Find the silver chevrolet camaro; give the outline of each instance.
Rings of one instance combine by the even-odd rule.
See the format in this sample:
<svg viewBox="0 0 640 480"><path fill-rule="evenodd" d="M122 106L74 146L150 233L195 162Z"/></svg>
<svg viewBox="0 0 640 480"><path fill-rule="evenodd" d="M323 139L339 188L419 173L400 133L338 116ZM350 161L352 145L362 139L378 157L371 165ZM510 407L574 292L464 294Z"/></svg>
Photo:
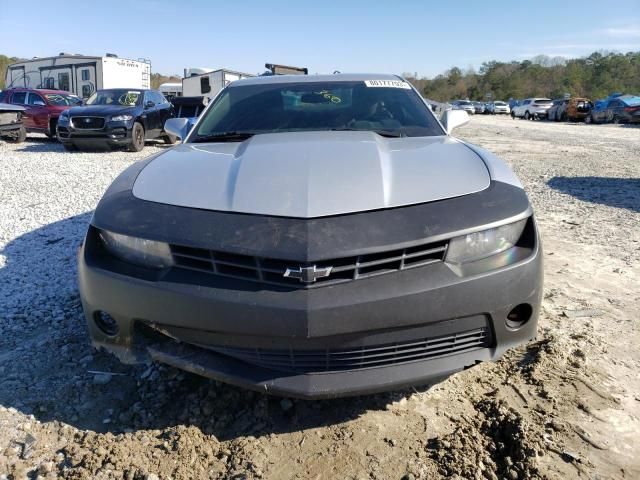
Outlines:
<svg viewBox="0 0 640 480"><path fill-rule="evenodd" d="M394 75L339 74L324 76L267 76L236 81L222 90L193 126L187 119L169 119L165 130L183 139L182 144L128 167L111 185L97 206L79 256L79 282L82 301L94 345L115 353L124 362L157 361L221 381L268 393L305 398L323 398L370 393L432 382L482 361L498 359L506 350L535 337L543 282L541 245L531 205L514 172L490 152L450 136L451 129L469 119L465 111L446 111L439 122L413 86Z"/></svg>

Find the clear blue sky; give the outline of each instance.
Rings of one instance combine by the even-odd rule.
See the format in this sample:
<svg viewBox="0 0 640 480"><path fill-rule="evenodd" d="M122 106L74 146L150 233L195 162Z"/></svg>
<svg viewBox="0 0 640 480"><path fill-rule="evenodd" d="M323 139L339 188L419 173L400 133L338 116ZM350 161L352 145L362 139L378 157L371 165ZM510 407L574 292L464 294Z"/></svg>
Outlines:
<svg viewBox="0 0 640 480"><path fill-rule="evenodd" d="M579 57L597 50L640 51L640 0L528 1L497 0L477 1L328 1L240 0L219 2L190 0L50 1L6 2L0 3L0 53L19 57L50 56L63 51L98 56L110 51L126 58L146 57L152 61L152 71L168 74L182 72L184 67L223 67L250 73L262 72L265 61L308 67L311 73L344 72L416 72L421 76L433 76L453 66L478 68L485 60L520 60L540 54Z"/></svg>

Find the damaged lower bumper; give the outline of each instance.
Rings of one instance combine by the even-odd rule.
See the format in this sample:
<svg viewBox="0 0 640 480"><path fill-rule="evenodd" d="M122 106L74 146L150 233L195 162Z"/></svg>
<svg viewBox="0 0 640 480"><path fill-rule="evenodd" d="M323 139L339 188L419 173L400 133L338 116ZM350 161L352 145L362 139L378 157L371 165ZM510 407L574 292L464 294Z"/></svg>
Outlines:
<svg viewBox="0 0 640 480"><path fill-rule="evenodd" d="M86 252L86 241L79 254L79 279L82 301L94 345L112 352L127 362L157 361L216 380L267 393L310 399L366 394L433 382L479 362L498 359L505 350L535 337L542 290L542 257L538 242L533 250L517 262L488 272L461 274L443 263L322 288L276 290L257 287L254 283L222 278L193 283L177 275L167 275L160 280L137 278L120 274L95 262ZM506 319L519 304L530 307L526 321L515 329ZM106 312L117 324L117 334L107 335L95 320L100 312Z"/></svg>

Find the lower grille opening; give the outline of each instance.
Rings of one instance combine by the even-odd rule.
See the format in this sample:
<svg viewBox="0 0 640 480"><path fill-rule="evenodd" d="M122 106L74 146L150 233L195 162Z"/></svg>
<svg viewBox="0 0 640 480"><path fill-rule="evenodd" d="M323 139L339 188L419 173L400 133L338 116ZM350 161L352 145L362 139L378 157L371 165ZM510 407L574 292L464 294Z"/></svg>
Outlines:
<svg viewBox="0 0 640 480"><path fill-rule="evenodd" d="M488 326L442 336L387 344L358 347L317 350L276 350L261 348L249 348L222 346L200 346L256 366L276 370L298 373L315 373L358 370L395 365L444 357L445 356L463 353L489 347L491 338Z"/></svg>

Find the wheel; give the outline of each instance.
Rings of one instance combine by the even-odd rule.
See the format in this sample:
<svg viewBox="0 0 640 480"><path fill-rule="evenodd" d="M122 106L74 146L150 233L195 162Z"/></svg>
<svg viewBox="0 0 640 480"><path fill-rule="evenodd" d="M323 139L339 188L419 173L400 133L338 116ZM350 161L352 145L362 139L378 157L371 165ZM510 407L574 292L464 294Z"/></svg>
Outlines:
<svg viewBox="0 0 640 480"><path fill-rule="evenodd" d="M567 114L563 112L560 117L560 121L565 122L567 121Z"/></svg>
<svg viewBox="0 0 640 480"><path fill-rule="evenodd" d="M589 115L585 117L585 123L587 124L596 123L593 120L592 116L590 115Z"/></svg>
<svg viewBox="0 0 640 480"><path fill-rule="evenodd" d="M128 147L128 150L132 152L137 152L141 151L144 147L145 143L145 137L143 125L138 122L135 122L132 129L132 138L131 142Z"/></svg>
<svg viewBox="0 0 640 480"><path fill-rule="evenodd" d="M51 119L49 125L49 130L46 134L46 136L50 139L56 139L57 135L57 124L58 120L56 119Z"/></svg>
<svg viewBox="0 0 640 480"><path fill-rule="evenodd" d="M25 141L27 136L26 128L22 125L17 131L13 132L12 132L6 137L6 140L12 143L21 143Z"/></svg>
<svg viewBox="0 0 640 480"><path fill-rule="evenodd" d="M529 111L526 111L524 115L524 119L526 120L530 120L532 118L531 115Z"/></svg>
<svg viewBox="0 0 640 480"><path fill-rule="evenodd" d="M177 137L168 134L162 137L162 138L165 144L172 145L174 145L177 141Z"/></svg>
<svg viewBox="0 0 640 480"><path fill-rule="evenodd" d="M612 120L614 124L618 124L621 123L620 118L619 116L615 115L614 115Z"/></svg>
<svg viewBox="0 0 640 480"><path fill-rule="evenodd" d="M77 151L77 148L75 144L71 143L63 143L63 148L68 152L73 152Z"/></svg>
<svg viewBox="0 0 640 480"><path fill-rule="evenodd" d="M510 114L512 119L513 119L517 118L515 117L515 113L512 111Z"/></svg>

